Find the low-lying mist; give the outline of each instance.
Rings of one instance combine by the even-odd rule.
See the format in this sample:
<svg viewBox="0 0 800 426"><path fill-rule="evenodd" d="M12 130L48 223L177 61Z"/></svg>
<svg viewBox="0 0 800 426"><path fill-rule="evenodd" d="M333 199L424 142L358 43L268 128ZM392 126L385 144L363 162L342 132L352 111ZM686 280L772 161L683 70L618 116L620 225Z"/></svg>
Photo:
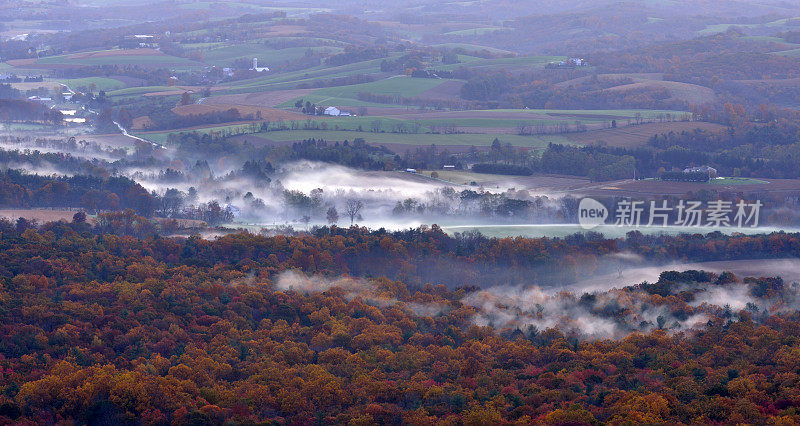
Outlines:
<svg viewBox="0 0 800 426"><path fill-rule="evenodd" d="M380 286L376 281L347 277L330 278L321 276L310 277L295 271L286 271L274 279L276 290L307 293L324 292L334 288L341 288L349 299L358 297L377 306L400 305L420 316L446 315L450 310L463 306L472 307L475 311L468 322L480 326L490 326L501 333L534 337L543 330L554 329L586 339L620 339L632 333L662 330L671 333L689 332L701 329L713 320L736 321L746 317L757 320L772 315L792 312L800 308L800 285L795 281L789 283L781 277L740 279L731 272L718 273L685 269L683 273L662 268L652 283L647 281L609 289L580 289L574 286L569 290L557 291L536 286L497 286L469 292L464 296L449 303L434 302L400 301L381 292ZM800 260L776 261L775 266L783 263L786 274L800 272ZM749 265L742 265L741 272L746 270ZM759 275L757 266L751 270Z"/></svg>

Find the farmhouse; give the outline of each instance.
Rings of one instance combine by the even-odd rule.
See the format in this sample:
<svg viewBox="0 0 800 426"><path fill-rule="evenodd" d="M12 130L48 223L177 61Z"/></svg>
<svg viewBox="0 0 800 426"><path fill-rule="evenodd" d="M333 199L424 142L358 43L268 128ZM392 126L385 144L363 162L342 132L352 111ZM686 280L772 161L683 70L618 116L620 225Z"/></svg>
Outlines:
<svg viewBox="0 0 800 426"><path fill-rule="evenodd" d="M120 46L124 48L158 48L159 46L155 39L155 36L151 35L141 34L137 34L130 36L126 36Z"/></svg>
<svg viewBox="0 0 800 426"><path fill-rule="evenodd" d="M327 107L324 111L323 115L334 116L341 116L343 112L339 109L333 106L329 107Z"/></svg>
<svg viewBox="0 0 800 426"><path fill-rule="evenodd" d="M704 166L694 167L689 167L683 170L684 173L695 173L700 172L708 174L709 178L715 178L719 175L715 168L705 165Z"/></svg>
<svg viewBox="0 0 800 426"><path fill-rule="evenodd" d="M28 100L45 104L51 103L53 101L52 98L48 97L31 96L27 98L29 99Z"/></svg>

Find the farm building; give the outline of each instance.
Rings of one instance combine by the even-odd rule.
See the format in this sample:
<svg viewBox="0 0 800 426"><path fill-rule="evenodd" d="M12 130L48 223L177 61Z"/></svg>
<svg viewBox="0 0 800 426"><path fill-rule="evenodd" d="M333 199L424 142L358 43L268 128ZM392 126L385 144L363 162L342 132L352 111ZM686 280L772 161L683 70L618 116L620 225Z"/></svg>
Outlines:
<svg viewBox="0 0 800 426"><path fill-rule="evenodd" d="M694 167L689 167L683 170L684 173L693 173L700 172L708 174L710 178L716 178L719 174L715 168L705 165L704 166Z"/></svg>
<svg viewBox="0 0 800 426"><path fill-rule="evenodd" d="M253 58L253 65L250 71L263 72L271 70L267 67L259 67L258 64L258 60L257 58Z"/></svg>
<svg viewBox="0 0 800 426"><path fill-rule="evenodd" d="M160 47L153 35L141 34L134 34L136 35L128 36L124 37L124 40L120 43L120 47L125 48L152 48L154 49Z"/></svg>
<svg viewBox="0 0 800 426"><path fill-rule="evenodd" d="M53 101L52 98L48 97L31 96L27 98L29 99L28 100L45 104L51 103Z"/></svg>
<svg viewBox="0 0 800 426"><path fill-rule="evenodd" d="M327 107L324 111L324 115L333 116L341 116L343 112L339 109L335 107L331 106L332 107Z"/></svg>

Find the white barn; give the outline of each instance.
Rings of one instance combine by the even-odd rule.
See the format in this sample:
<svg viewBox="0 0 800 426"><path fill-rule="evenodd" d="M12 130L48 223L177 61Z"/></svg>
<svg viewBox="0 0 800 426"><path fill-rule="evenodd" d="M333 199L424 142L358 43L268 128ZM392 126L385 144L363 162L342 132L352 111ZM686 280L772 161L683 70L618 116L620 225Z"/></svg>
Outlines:
<svg viewBox="0 0 800 426"><path fill-rule="evenodd" d="M324 115L333 116L338 116L342 115L342 111L334 106L329 106L331 107L327 107L324 111Z"/></svg>

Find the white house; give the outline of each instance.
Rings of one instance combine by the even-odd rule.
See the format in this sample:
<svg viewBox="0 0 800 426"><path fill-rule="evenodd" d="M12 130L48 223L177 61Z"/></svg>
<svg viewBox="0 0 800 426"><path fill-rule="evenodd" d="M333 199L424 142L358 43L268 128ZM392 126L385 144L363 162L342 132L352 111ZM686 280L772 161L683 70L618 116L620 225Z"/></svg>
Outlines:
<svg viewBox="0 0 800 426"><path fill-rule="evenodd" d="M342 111L339 109L333 106L329 107L327 107L324 111L323 115L334 116L338 116L342 115Z"/></svg>
<svg viewBox="0 0 800 426"><path fill-rule="evenodd" d="M684 173L702 172L708 174L709 178L715 178L718 176L718 172L715 168L705 165L697 167L689 167L683 170Z"/></svg>

